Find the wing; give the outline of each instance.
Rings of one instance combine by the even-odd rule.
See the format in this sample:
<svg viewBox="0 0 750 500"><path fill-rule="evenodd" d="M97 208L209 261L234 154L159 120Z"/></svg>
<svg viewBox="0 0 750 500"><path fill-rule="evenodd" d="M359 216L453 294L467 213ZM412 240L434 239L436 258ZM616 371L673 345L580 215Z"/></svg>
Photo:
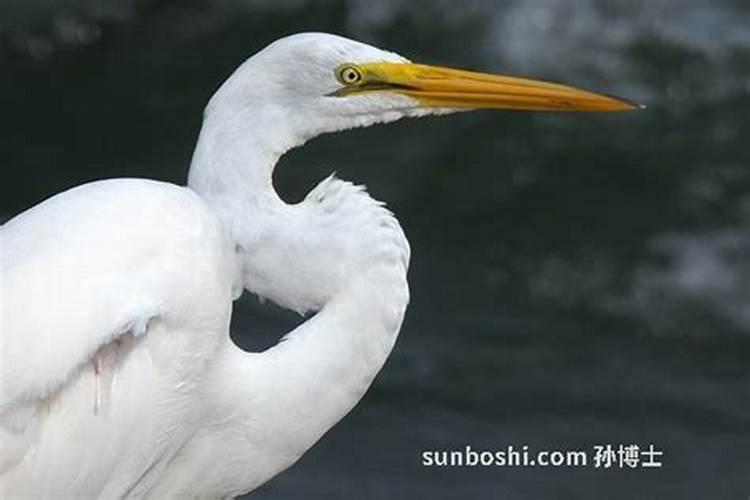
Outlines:
<svg viewBox="0 0 750 500"><path fill-rule="evenodd" d="M218 224L199 198L186 188L147 180L121 179L88 184L62 193L17 216L0 228L0 441L0 472L22 456L29 442L24 413L30 404L55 394L91 360L95 353L125 333L143 334L150 323L168 316L174 324L194 319L191 314L206 310L208 317L219 317L231 303L223 240Z"/></svg>

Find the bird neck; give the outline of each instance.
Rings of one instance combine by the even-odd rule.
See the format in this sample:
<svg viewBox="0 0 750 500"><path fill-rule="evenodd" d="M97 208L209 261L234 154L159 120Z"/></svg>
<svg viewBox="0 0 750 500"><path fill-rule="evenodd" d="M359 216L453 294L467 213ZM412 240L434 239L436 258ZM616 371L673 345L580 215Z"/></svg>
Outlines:
<svg viewBox="0 0 750 500"><path fill-rule="evenodd" d="M393 215L361 188L333 178L325 179L299 205L285 205L274 192L271 179L275 162L288 149L304 141L283 133L285 122L278 119L271 128L266 121L238 114L215 119L209 114L205 120L191 168L189 184L212 207L237 248L244 287L291 309L319 311L275 346L261 353L243 352L228 341L223 357L207 377L207 397L213 398L211 417L195 441L196 455L215 461L198 460L195 486L230 496L251 490L292 464L358 402L384 363L396 340L409 298L406 276L409 257L409 245Z"/></svg>
<svg viewBox="0 0 750 500"><path fill-rule="evenodd" d="M237 231L241 215L247 216L244 210L269 206L275 207L282 203L273 188L272 177L276 163L285 152L300 143L291 132L285 129L286 120L274 121L273 111L266 108L253 112L247 109L227 110L216 110L217 105L209 105L204 115L204 120L193 156L188 176L188 185L213 207L218 217L233 232ZM268 123L273 123L272 130L268 130Z"/></svg>
<svg viewBox="0 0 750 500"><path fill-rule="evenodd" d="M213 482L223 495L231 496L250 491L293 464L332 427L351 410L362 397L392 350L399 331L408 299L408 291L403 273L386 272L371 278L381 282L377 289L365 277L353 281L350 286L314 316L289 334L282 342L262 353L247 353L233 347L226 350L220 377L222 392L215 405L214 431L209 430L211 444L222 458L208 468L201 467L200 480L205 486L206 481Z"/></svg>
<svg viewBox="0 0 750 500"><path fill-rule="evenodd" d="M221 224L235 249L237 269L234 286L234 297L241 295L243 288L262 296L268 280L255 279L247 273L252 258L247 249L259 246L267 234L274 234L273 228L283 216L289 207L277 194L273 186L273 171L280 157L288 150L302 143L288 128L289 121L270 106L259 106L254 111L244 108L235 109L225 105L220 91L205 110L203 122L188 174L188 186L199 195L209 205Z"/></svg>

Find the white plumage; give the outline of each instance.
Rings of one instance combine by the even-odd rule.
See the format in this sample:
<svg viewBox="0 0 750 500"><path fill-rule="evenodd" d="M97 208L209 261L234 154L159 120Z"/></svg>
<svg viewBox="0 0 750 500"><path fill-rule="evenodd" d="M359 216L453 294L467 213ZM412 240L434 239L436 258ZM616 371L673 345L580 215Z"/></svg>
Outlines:
<svg viewBox="0 0 750 500"><path fill-rule="evenodd" d="M209 101L186 187L139 179L104 180L66 191L17 216L0 228L0 498L228 497L251 490L290 465L358 402L392 349L408 302L407 271L410 248L394 216L361 188L332 177L323 181L298 205L285 205L272 188L272 170L283 153L322 133L459 108L504 107L539 109L626 109L619 101L556 85L415 65L398 55L332 35L302 34L279 40L243 64ZM261 353L245 353L231 343L228 333L232 302L245 289L299 312L319 311L277 345Z"/></svg>
<svg viewBox="0 0 750 500"><path fill-rule="evenodd" d="M182 423L197 410L193 387L219 348L225 345L231 307L231 273L229 248L215 217L197 195L185 188L144 180L114 180L89 184L60 194L10 221L2 229L3 264L2 373L0 404L4 424L11 418L23 432L0 425L1 453L4 474L0 477L6 494L46 492L52 497L60 492L92 495L121 492L130 477L118 477L117 468L126 476L142 473L139 462L123 468L138 456L157 457L174 452L174 439L166 439L168 433L190 432ZM102 405L96 411L92 359L104 346L110 346L102 365Z"/></svg>

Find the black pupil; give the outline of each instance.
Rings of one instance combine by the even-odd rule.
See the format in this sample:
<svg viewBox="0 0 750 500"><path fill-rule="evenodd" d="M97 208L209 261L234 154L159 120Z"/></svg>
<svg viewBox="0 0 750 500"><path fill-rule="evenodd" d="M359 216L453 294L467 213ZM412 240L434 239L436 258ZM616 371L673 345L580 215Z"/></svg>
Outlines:
<svg viewBox="0 0 750 500"><path fill-rule="evenodd" d="M353 82L357 80L357 74L353 69L349 69L345 71L345 80L350 81L348 82Z"/></svg>

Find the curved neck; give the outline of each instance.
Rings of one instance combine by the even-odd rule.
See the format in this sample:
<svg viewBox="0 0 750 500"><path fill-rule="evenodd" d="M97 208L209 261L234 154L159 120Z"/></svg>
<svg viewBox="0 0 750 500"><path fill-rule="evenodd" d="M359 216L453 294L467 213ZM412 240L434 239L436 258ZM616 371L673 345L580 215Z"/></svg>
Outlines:
<svg viewBox="0 0 750 500"><path fill-rule="evenodd" d="M262 121L241 113L216 119L207 114L191 168L189 184L212 207L238 249L239 261L244 259L242 277L244 286L255 292L264 282L277 288L279 297L296 296L302 310L323 304L318 313L290 333L275 346L262 353L243 352L229 341L214 370L206 376L206 397L212 400L208 421L188 447L182 465L168 473L179 475L182 481L164 482L189 488L179 493L231 496L252 490L292 464L359 401L388 357L399 331L409 298L406 276L409 257L409 245L394 217L359 187L335 179L322 182L299 206L284 205L272 188L272 173L277 160L286 150L305 141L279 132L289 125L281 120L274 123L273 130L262 129ZM186 477L195 477L195 484L185 483Z"/></svg>
<svg viewBox="0 0 750 500"><path fill-rule="evenodd" d="M221 379L236 381L231 387L224 387L216 414L216 432L209 432L223 460L200 474L200 482L213 482L223 495L231 496L251 491L293 464L332 427L351 410L362 397L390 354L399 331L408 299L408 290L404 273L388 272L383 268L381 275L370 275L378 284L368 283L366 279L357 280L343 293L328 304L316 315L293 331L278 345L260 354L243 352L234 346L227 350Z"/></svg>
<svg viewBox="0 0 750 500"><path fill-rule="evenodd" d="M260 106L254 111L245 108L236 110L222 105L221 95L217 94L206 109L203 122L188 174L188 187L197 193L212 209L236 249L237 273L234 285L234 296L239 298L244 288L257 293L263 291L248 285L246 275L246 256L244 250L262 240L264 233L288 207L279 197L273 187L273 171L280 157L288 150L302 143L289 129L288 122L274 107Z"/></svg>
<svg viewBox="0 0 750 500"><path fill-rule="evenodd" d="M252 111L245 109L228 112L214 112L209 105L204 115L204 120L192 160L188 176L188 186L203 197L216 211L223 223L227 222L226 218L241 212L242 208L262 206L281 202L273 188L272 177L276 163L285 152L302 143L284 127L286 120L274 120L273 110ZM263 130L263 124L274 123L274 131Z"/></svg>

